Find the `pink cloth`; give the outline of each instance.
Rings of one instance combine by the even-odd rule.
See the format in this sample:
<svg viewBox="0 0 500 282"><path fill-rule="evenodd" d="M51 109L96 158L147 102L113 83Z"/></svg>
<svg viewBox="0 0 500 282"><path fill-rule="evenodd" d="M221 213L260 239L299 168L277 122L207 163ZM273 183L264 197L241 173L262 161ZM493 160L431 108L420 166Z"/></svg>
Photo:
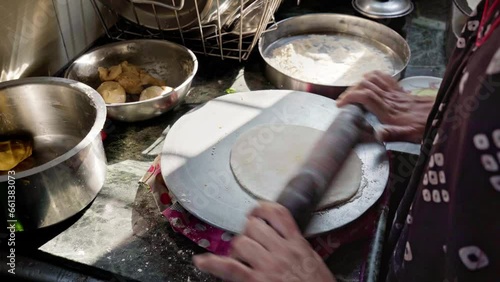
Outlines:
<svg viewBox="0 0 500 282"><path fill-rule="evenodd" d="M165 183L161 174L160 161L160 156L158 156L153 163L147 172L140 181L141 184L147 186L151 192L161 213L166 217L174 231L181 233L195 243L211 252L220 255L227 255L230 249L231 239L235 235L210 225L200 220L186 211L169 191ZM342 228L309 240L312 246L318 253L321 257L326 258L330 255L343 244L363 239L372 237L374 233L379 213L379 204L377 204L354 222Z"/></svg>

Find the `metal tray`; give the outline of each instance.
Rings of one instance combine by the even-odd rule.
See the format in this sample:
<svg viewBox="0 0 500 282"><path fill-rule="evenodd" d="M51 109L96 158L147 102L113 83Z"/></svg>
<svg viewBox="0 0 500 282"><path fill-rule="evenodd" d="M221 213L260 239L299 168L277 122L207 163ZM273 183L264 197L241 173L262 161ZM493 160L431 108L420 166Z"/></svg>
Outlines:
<svg viewBox="0 0 500 282"><path fill-rule="evenodd" d="M163 177L169 188L184 208L197 217L210 224L231 232L240 233L246 221L246 214L257 204L257 200L240 187L231 170L229 161L231 148L240 134L255 126L263 124L289 124L306 126L325 131L340 110L336 106L335 101L321 96L303 92L280 90L265 90L251 92L231 94L217 98L189 112L176 122L167 135L162 153L161 165ZM381 196L387 183L389 168L385 147L374 140L366 140L354 149L363 163L362 168L364 172L361 186L356 195L348 202L330 209L314 213L312 221L305 235L311 237L339 228L355 220L371 207Z"/></svg>

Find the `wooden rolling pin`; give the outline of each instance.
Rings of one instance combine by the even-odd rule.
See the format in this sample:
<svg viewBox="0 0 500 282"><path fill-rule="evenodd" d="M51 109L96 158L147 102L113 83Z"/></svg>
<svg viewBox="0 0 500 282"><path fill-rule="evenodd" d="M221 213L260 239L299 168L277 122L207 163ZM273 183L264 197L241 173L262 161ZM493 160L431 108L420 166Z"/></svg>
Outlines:
<svg viewBox="0 0 500 282"><path fill-rule="evenodd" d="M280 195L277 202L287 208L291 213L303 233L306 229L317 204L322 198L354 147L359 143L364 126L364 111L360 105L351 104L344 107L315 146L311 154L296 176L292 178Z"/></svg>

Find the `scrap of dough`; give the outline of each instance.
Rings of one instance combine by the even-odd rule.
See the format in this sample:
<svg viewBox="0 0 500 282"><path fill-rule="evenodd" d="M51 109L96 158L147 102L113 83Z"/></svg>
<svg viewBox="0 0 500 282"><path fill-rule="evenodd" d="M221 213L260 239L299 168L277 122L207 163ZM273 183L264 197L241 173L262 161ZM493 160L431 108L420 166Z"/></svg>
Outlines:
<svg viewBox="0 0 500 282"><path fill-rule="evenodd" d="M103 81L110 81L114 80L122 73L122 69L121 65L111 66L110 68L98 67L99 76L102 82Z"/></svg>
<svg viewBox="0 0 500 282"><path fill-rule="evenodd" d="M119 83L112 81L106 81L108 82L103 82L97 89L97 90L103 98L104 100L107 104L116 103L125 103L126 101L126 94L124 89Z"/></svg>
<svg viewBox="0 0 500 282"><path fill-rule="evenodd" d="M173 88L165 86L161 87L157 86L152 86L145 89L141 92L140 98L139 100L141 101L151 99L162 95L163 94L171 92L173 89Z"/></svg>
<svg viewBox="0 0 500 282"><path fill-rule="evenodd" d="M128 73L139 76L141 86L147 85L158 86L164 86L166 85L164 81L157 79L149 74L143 69L134 65L130 64L126 61L121 62L121 67L123 70L123 72Z"/></svg>
<svg viewBox="0 0 500 282"><path fill-rule="evenodd" d="M140 94L143 90L143 89L139 73L132 72L126 71L119 75L116 80L125 90L128 94Z"/></svg>
<svg viewBox="0 0 500 282"><path fill-rule="evenodd" d="M120 64L123 71L124 72L129 72L134 74L139 75L140 71L140 68L134 65L130 64L126 61L124 61Z"/></svg>
<svg viewBox="0 0 500 282"><path fill-rule="evenodd" d="M324 132L313 128L293 125L261 125L244 132L236 141L231 150L230 163L232 171L240 185L248 192L258 198L271 201L275 201L282 190L291 178L295 176L300 167L304 163L316 142L320 139ZM315 209L320 210L329 208L352 198L360 187L362 176L362 163L358 156L353 152L346 161L343 167L325 195Z"/></svg>
<svg viewBox="0 0 500 282"><path fill-rule="evenodd" d="M141 69L140 74L141 84L143 85L162 86L166 86L165 82L154 77L148 74L146 71L142 70Z"/></svg>

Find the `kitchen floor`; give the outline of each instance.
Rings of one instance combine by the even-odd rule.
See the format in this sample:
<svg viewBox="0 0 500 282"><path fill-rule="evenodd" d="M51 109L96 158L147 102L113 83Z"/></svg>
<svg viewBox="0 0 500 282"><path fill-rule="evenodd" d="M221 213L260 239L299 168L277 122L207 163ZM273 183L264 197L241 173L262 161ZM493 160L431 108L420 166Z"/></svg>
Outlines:
<svg viewBox="0 0 500 282"><path fill-rule="evenodd" d="M191 264L191 255L203 250L181 235L174 232L159 212L148 190L137 186L137 182L147 169L162 145L147 148L171 125L188 110L197 105L224 94L226 89L232 88L236 91L243 91L273 88L263 76L263 67L258 52L254 52L248 62L243 63L199 56L200 68L193 84L193 89L184 106L175 111L153 120L131 124L114 123L113 130L105 142L105 147L109 165L106 184L93 204L75 224L41 247L43 251L79 262L99 267L135 279L146 281L213 281L210 277L197 271ZM406 35L412 51L412 58L404 76L429 75L442 77L445 66L445 51L444 42L447 18L450 5L447 0L422 0L416 2L416 10L406 22L399 20L387 21L386 24L400 26L400 32ZM287 0L277 18L305 12L338 12L353 13L349 1L329 1L327 5L322 1L306 1L298 8L294 7L293 0ZM340 281L355 281L359 271L357 261L363 252L363 246L349 246L351 258L348 263L340 262L345 256L334 258L330 265L341 265L334 268L334 272L339 275Z"/></svg>

